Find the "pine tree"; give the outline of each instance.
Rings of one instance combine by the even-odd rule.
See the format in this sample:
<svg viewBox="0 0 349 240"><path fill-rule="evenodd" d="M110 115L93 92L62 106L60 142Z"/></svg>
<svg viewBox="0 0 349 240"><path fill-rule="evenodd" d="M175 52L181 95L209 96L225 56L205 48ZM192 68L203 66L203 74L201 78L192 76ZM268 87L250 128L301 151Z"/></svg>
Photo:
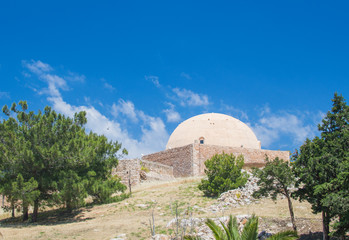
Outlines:
<svg viewBox="0 0 349 240"><path fill-rule="evenodd" d="M344 239L345 234L349 229L349 184L349 177L349 106L346 105L344 98L336 93L332 99L333 105L331 111L329 111L318 128L321 133L321 137L316 137L312 140L307 139L304 144L300 147L300 152L294 155L295 165L295 171L297 178L297 185L299 189L294 195L301 200L306 200L312 205L312 209L314 213L322 212L324 240L329 239L329 227L331 219L337 216L338 220L334 226L335 232L333 233Z"/></svg>
<svg viewBox="0 0 349 240"><path fill-rule="evenodd" d="M33 111L27 112L28 107L26 101L19 101L20 110L14 102L10 109L5 105L2 111L9 117L0 124L0 140L3 144L0 148L0 180L7 188L2 190L9 200L17 201L13 185L20 173L24 182L29 182L34 179L38 193L34 200L30 200L27 204L22 201L24 220L28 215L28 207L30 203L34 206L32 220L36 222L40 204L52 204L63 205L69 209L83 205L84 199L89 192L89 171L94 173L94 181L103 186L104 196L101 201L109 198L113 193L124 190L124 186L111 176L112 169L118 165L118 152L121 148L121 143L109 141L105 136L100 136L91 132L88 135L83 127L87 121L85 112L76 113L73 118L58 114L49 107L45 107L43 112L34 113Z"/></svg>

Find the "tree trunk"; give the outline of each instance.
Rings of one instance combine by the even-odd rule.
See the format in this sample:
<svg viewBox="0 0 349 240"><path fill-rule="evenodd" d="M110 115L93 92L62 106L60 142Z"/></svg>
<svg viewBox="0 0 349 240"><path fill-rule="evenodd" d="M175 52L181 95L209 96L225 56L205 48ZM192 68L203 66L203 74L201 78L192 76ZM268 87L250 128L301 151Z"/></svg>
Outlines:
<svg viewBox="0 0 349 240"><path fill-rule="evenodd" d="M132 194L132 190L131 177L131 169L129 172L128 181L130 196Z"/></svg>
<svg viewBox="0 0 349 240"><path fill-rule="evenodd" d="M36 199L34 202L34 206L32 218L32 222L36 222L37 220L38 213L39 203L39 199Z"/></svg>
<svg viewBox="0 0 349 240"><path fill-rule="evenodd" d="M297 229L294 216L293 207L292 202L289 195L287 193L287 197L286 195L288 202L289 210L292 224L293 226L293 230L297 232Z"/></svg>
<svg viewBox="0 0 349 240"><path fill-rule="evenodd" d="M15 205L13 201L11 203L12 217L13 218L15 218Z"/></svg>
<svg viewBox="0 0 349 240"><path fill-rule="evenodd" d="M23 206L23 216L22 220L25 221L27 221L29 217L28 210L28 206Z"/></svg>
<svg viewBox="0 0 349 240"><path fill-rule="evenodd" d="M344 227L344 230L342 224L340 224L340 226L338 230L339 234L340 234L339 236L340 240L345 240L346 236L345 237L346 233L346 229ZM342 220L342 215L339 215L339 222L342 222L343 218Z"/></svg>
<svg viewBox="0 0 349 240"><path fill-rule="evenodd" d="M322 215L323 229L323 240L329 240L329 220L328 213L326 211L322 211Z"/></svg>

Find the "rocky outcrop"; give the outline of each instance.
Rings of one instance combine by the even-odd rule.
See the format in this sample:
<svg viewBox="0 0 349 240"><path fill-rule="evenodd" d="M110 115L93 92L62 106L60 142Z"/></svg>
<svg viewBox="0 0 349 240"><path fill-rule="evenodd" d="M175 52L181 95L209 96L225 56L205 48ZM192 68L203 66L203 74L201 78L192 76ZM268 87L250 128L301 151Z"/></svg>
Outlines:
<svg viewBox="0 0 349 240"><path fill-rule="evenodd" d="M214 212L221 212L229 208L234 208L240 206L248 205L253 203L257 203L260 201L257 199L253 198L252 193L260 188L258 186L257 184L258 178L252 176L252 174L248 171L242 170L245 172L249 175L249 180L248 178L247 182L244 187L242 187L222 193L218 199L217 198L217 203L212 205L208 208L209 211Z"/></svg>

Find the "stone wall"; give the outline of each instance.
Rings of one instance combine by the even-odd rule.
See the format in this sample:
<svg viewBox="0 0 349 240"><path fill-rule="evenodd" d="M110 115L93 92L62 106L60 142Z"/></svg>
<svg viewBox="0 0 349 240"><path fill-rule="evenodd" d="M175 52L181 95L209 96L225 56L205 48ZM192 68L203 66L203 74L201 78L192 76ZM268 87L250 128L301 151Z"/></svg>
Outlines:
<svg viewBox="0 0 349 240"><path fill-rule="evenodd" d="M193 153L193 145L191 144L189 145L172 149L170 149L152 154L146 155L142 157L142 161L143 160L160 163L169 166L173 167L173 173L174 177L179 177L192 176L193 174L193 163L192 159Z"/></svg>
<svg viewBox="0 0 349 240"><path fill-rule="evenodd" d="M199 144L195 143L193 146L193 162L198 165L198 169L195 173L204 174L204 168L205 170L204 162L211 157L216 154L226 153L229 154L233 154L237 156L241 154L244 156L245 168L256 167L261 167L265 165L265 159L268 155L269 159L273 159L276 157L289 161L289 151L278 151L258 149L252 149L235 147L231 147L211 145Z"/></svg>
<svg viewBox="0 0 349 240"><path fill-rule="evenodd" d="M155 172L162 175L166 175L173 176L173 167L171 166L165 165L160 163L149 161L142 159L141 162L141 166L143 166L153 172Z"/></svg>
<svg viewBox="0 0 349 240"><path fill-rule="evenodd" d="M120 160L117 168L114 173L121 177L124 184L128 185L129 173L130 175L132 185L137 185L140 181L140 177L141 163L150 170L159 174L177 177L195 176L204 174L205 167L204 162L209 159L214 155L223 153L238 155L243 154L245 163L244 168L257 167L261 167L265 165L265 159L267 155L270 159L274 159L276 157L289 161L289 151L277 151L258 149L253 149L234 147L230 147L195 143L177 148L167 150L143 156L142 160L138 159L126 160Z"/></svg>
<svg viewBox="0 0 349 240"><path fill-rule="evenodd" d="M141 166L140 163L140 159L129 159L125 160L119 160L119 162L117 168L113 170L113 175L117 175L121 178L121 182L127 186L128 186L129 182L128 183L129 179L131 180L131 184L132 186L136 185L140 183L140 170Z"/></svg>

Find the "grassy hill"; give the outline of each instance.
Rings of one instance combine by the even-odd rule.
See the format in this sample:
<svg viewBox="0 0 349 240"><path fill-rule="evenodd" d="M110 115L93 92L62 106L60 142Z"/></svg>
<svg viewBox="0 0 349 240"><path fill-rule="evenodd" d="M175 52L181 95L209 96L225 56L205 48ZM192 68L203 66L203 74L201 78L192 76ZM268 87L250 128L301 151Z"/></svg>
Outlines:
<svg viewBox="0 0 349 240"><path fill-rule="evenodd" d="M165 226L174 218L173 207L176 202L182 211L188 214L188 206L193 217L200 218L226 216L230 214L237 215L254 213L261 218L260 228L277 230L289 229L289 214L286 199L280 199L275 203L268 199L262 200L258 203L227 210L223 212L212 212L208 210L209 206L216 203L216 199L204 197L202 193L197 188L201 178L184 178L166 182L152 182L144 183L134 188L132 197L117 203L81 208L70 213L59 210L49 210L41 214L37 223L22 223L19 218L14 220L9 218L9 214L0 214L0 231L6 240L13 239L111 239L126 233L126 239L149 239L151 235L149 221L154 210L156 233L170 233L174 230ZM311 214L310 204L294 201L294 207L298 228L301 233L321 231L321 216Z"/></svg>

